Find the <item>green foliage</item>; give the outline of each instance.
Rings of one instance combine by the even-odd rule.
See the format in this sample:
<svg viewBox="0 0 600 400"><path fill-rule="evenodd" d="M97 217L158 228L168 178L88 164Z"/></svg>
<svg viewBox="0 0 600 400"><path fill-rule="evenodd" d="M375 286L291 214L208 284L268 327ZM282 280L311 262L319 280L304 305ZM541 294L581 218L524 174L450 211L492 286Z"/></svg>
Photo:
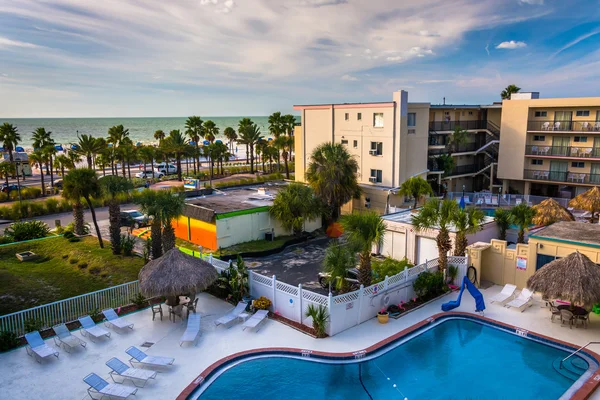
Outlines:
<svg viewBox="0 0 600 400"><path fill-rule="evenodd" d="M348 291L350 287L349 283L346 279L348 269L353 268L356 264L356 260L355 253L345 246L336 241L332 241L327 248L323 262L323 270L329 274L328 280L337 291L344 292Z"/></svg>
<svg viewBox="0 0 600 400"><path fill-rule="evenodd" d="M457 256L464 256L468 245L467 235L476 233L480 230L485 217L484 213L479 209L471 207L463 209L457 206L451 219L456 230L455 248L454 255Z"/></svg>
<svg viewBox="0 0 600 400"><path fill-rule="evenodd" d="M380 282L384 280L386 276L390 277L394 275L398 274L406 269L414 266L406 257L401 260L400 261L389 257L387 257L383 260L372 260L373 279L372 283L376 283Z"/></svg>
<svg viewBox="0 0 600 400"><path fill-rule="evenodd" d="M19 345L19 341L17 335L14 333L10 331L0 331L0 352L4 352L12 349L15 348Z"/></svg>
<svg viewBox="0 0 600 400"><path fill-rule="evenodd" d="M45 200L45 206L47 213L51 214L56 213L59 211L59 201L56 199L52 198Z"/></svg>
<svg viewBox="0 0 600 400"><path fill-rule="evenodd" d="M326 336L326 325L329 320L329 315L327 311L327 308L321 305L316 305L312 303L308 305L305 316L312 319L313 327L318 338L322 338Z"/></svg>
<svg viewBox="0 0 600 400"><path fill-rule="evenodd" d="M135 239L132 235L126 234L128 235L121 235L121 247L123 251L124 256L132 256L135 244Z"/></svg>
<svg viewBox="0 0 600 400"><path fill-rule="evenodd" d="M416 176L408 179L401 185L399 193L403 195L414 199L414 203L413 208L417 208L418 204L418 200L427 195L434 195L433 191L429 183L424 179L420 177Z"/></svg>
<svg viewBox="0 0 600 400"><path fill-rule="evenodd" d="M322 204L320 200L314 196L313 190L309 187L299 183L293 183L286 186L281 190L277 194L272 205L269 210L269 214L281 223L283 227L297 235L301 234L304 228L304 224L307 219L313 219L318 218L321 214Z"/></svg>
<svg viewBox="0 0 600 400"><path fill-rule="evenodd" d="M536 210L529 206L525 203L521 203L510 210L511 218L511 222L517 226L519 230L518 235L517 243L524 243L524 234L525 232L533 222L533 218L534 218L536 214Z"/></svg>
<svg viewBox="0 0 600 400"><path fill-rule="evenodd" d="M32 318L25 320L24 325L24 331L27 333L36 331L40 331L43 327L44 326L43 321L38 319Z"/></svg>
<svg viewBox="0 0 600 400"><path fill-rule="evenodd" d="M511 94L519 92L522 89L513 84L512 84L508 86L501 92L501 96L502 100L506 100L510 99L511 95Z"/></svg>
<svg viewBox="0 0 600 400"><path fill-rule="evenodd" d="M98 308L96 308L89 311L88 314L91 317L93 321L97 323L103 320L103 316L101 312Z"/></svg>
<svg viewBox="0 0 600 400"><path fill-rule="evenodd" d="M227 293L228 299L235 303L241 301L243 297L249 293L248 271L241 256L238 256L235 264L231 263L228 269L221 272L216 285Z"/></svg>
<svg viewBox="0 0 600 400"><path fill-rule="evenodd" d="M131 303L136 305L138 308L142 308L148 305L147 299L140 293L137 293L134 297L130 299Z"/></svg>
<svg viewBox="0 0 600 400"><path fill-rule="evenodd" d="M494 217L496 225L498 226L499 232L499 240L506 240L506 233L510 226L512 222L512 216L510 211L502 208L496 208Z"/></svg>
<svg viewBox="0 0 600 400"><path fill-rule="evenodd" d="M458 267L453 265L449 265L447 272L448 281L451 282L453 282L456 278L458 274Z"/></svg>
<svg viewBox="0 0 600 400"><path fill-rule="evenodd" d="M417 278L413 284L413 288L418 297L424 298L426 299L431 298L443 293L447 288L444 282L443 274L440 270L434 273L427 271L420 273Z"/></svg>
<svg viewBox="0 0 600 400"><path fill-rule="evenodd" d="M45 237L51 232L47 224L38 220L33 220L31 221L15 222L5 229L4 235L14 242L36 239Z"/></svg>

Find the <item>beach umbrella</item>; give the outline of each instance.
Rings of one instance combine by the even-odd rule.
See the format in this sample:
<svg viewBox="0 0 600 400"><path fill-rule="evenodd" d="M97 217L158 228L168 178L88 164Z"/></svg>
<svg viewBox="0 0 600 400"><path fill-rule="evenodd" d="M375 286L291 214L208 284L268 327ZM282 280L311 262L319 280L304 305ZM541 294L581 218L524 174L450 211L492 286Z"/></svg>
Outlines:
<svg viewBox="0 0 600 400"><path fill-rule="evenodd" d="M222 143L222 141L221 140L217 140L214 142L218 143Z"/></svg>
<svg viewBox="0 0 600 400"><path fill-rule="evenodd" d="M190 141L189 144L193 146L197 145L196 144L196 142L194 141Z"/></svg>
<svg viewBox="0 0 600 400"><path fill-rule="evenodd" d="M204 140L203 143L203 145L207 146L210 145L210 141L206 140Z"/></svg>
<svg viewBox="0 0 600 400"><path fill-rule="evenodd" d="M74 144L72 144L71 147L72 150L76 150L78 149L78 145Z"/></svg>
<svg viewBox="0 0 600 400"><path fill-rule="evenodd" d="M343 233L344 232L343 228L340 223L336 222L334 222L327 227L326 231L326 235L331 238L336 238L340 237Z"/></svg>
<svg viewBox="0 0 600 400"><path fill-rule="evenodd" d="M218 276L217 270L209 263L199 258L183 253L177 248L173 248L160 257L147 263L141 270L139 274L139 284L140 290L144 296L148 297L163 296L177 296L187 294L195 295L198 291L202 291L206 289L216 281Z"/></svg>
<svg viewBox="0 0 600 400"><path fill-rule="evenodd" d="M579 195L574 198L569 202L569 206L576 209L588 211L592 213L592 221L595 217L595 214L600 211L600 188L596 186Z"/></svg>
<svg viewBox="0 0 600 400"><path fill-rule="evenodd" d="M551 198L549 198L532 207L536 212L536 214L532 221L535 225L547 226L559 221L575 221L574 216L566 208L562 206L555 200Z"/></svg>
<svg viewBox="0 0 600 400"><path fill-rule="evenodd" d="M18 152L24 152L24 148L21 146L16 146L15 150Z"/></svg>
<svg viewBox="0 0 600 400"><path fill-rule="evenodd" d="M64 151L63 147L61 146L63 145L55 145L55 149L58 151Z"/></svg>
<svg viewBox="0 0 600 400"><path fill-rule="evenodd" d="M270 136L268 139L268 141L272 141L273 140Z"/></svg>
<svg viewBox="0 0 600 400"><path fill-rule="evenodd" d="M588 257L576 251L566 257L554 260L536 271L536 273L527 280L527 287L534 292L541 292L544 298L570 300L572 310L575 304L581 305L583 307L591 307L600 301L600 266L591 261Z"/></svg>

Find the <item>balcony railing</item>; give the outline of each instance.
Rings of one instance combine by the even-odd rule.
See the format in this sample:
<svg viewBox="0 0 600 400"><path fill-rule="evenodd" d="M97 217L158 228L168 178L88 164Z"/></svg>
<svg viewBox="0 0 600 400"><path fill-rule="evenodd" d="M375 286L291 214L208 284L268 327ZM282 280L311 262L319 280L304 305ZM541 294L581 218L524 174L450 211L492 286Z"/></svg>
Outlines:
<svg viewBox="0 0 600 400"><path fill-rule="evenodd" d="M550 181L570 183L589 184L600 184L600 174L594 174L570 172L539 170L524 170L524 179L543 181Z"/></svg>
<svg viewBox="0 0 600 400"><path fill-rule="evenodd" d="M468 130L483 129L487 129L487 120L471 120L469 121L430 121L430 130L435 131L454 131L456 127L460 127L462 129Z"/></svg>
<svg viewBox="0 0 600 400"><path fill-rule="evenodd" d="M600 121L534 121L530 120L528 123L528 131L570 131L581 132L600 133Z"/></svg>
<svg viewBox="0 0 600 400"><path fill-rule="evenodd" d="M600 147L576 146L554 146L532 145L527 145L525 154L532 156L554 156L559 157L584 158L600 158Z"/></svg>

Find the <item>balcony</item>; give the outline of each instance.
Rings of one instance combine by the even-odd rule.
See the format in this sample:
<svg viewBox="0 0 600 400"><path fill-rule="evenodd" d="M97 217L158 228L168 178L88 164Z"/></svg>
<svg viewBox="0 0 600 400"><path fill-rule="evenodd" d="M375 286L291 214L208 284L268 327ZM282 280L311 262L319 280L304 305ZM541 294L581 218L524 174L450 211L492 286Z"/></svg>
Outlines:
<svg viewBox="0 0 600 400"><path fill-rule="evenodd" d="M541 170L524 170L524 179L530 180L554 182L560 182L580 184L600 184L600 174L577 173L573 172L565 172Z"/></svg>
<svg viewBox="0 0 600 400"><path fill-rule="evenodd" d="M525 153L526 156L551 157L561 157L583 159L600 159L600 148L596 147L580 146L554 146L532 145L527 145Z"/></svg>
<svg viewBox="0 0 600 400"><path fill-rule="evenodd" d="M546 132L550 131L567 132L579 132L600 133L600 121L533 121L528 121L528 126L527 130L531 132Z"/></svg>
<svg viewBox="0 0 600 400"><path fill-rule="evenodd" d="M462 129L469 130L488 129L488 121L484 120L473 120L469 121L430 121L429 126L430 131L454 131L456 127L460 127Z"/></svg>

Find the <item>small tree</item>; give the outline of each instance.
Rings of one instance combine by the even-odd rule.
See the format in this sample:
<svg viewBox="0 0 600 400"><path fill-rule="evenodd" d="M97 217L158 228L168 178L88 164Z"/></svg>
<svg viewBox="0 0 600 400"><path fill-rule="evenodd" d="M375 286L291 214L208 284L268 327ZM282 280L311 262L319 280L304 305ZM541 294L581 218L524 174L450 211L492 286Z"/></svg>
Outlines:
<svg viewBox="0 0 600 400"><path fill-rule="evenodd" d="M329 274L328 281L334 288L336 290L342 293L348 292L349 287L347 279L346 281L348 269L353 268L356 264L356 259L354 253L348 247L341 244L337 241L332 241L327 248L323 262L323 271Z"/></svg>
<svg viewBox="0 0 600 400"><path fill-rule="evenodd" d="M417 208L419 200L423 197L427 195L433 195L433 191L429 183L424 179L420 177L411 177L402 183L399 193L402 195L410 197L414 199L414 203L413 208Z"/></svg>
<svg viewBox="0 0 600 400"><path fill-rule="evenodd" d="M517 243L525 243L524 236L525 232L533 222L533 218L536 216L536 211L525 203L521 203L511 209L511 220L519 228Z"/></svg>
<svg viewBox="0 0 600 400"><path fill-rule="evenodd" d="M495 210L495 222L498 227L499 231L499 240L506 240L506 233L510 226L512 222L512 217L511 212L505 209L499 208Z"/></svg>
<svg viewBox="0 0 600 400"><path fill-rule="evenodd" d="M520 91L522 89L513 84L512 84L508 86L501 92L501 96L502 100L509 99L513 93L516 93Z"/></svg>
<svg viewBox="0 0 600 400"><path fill-rule="evenodd" d="M120 210L120 205L118 199L118 194L126 193L134 187L126 178L115 175L110 175L102 178L100 182L104 196L107 198L109 210L109 227L111 246L113 254L120 254L121 250Z"/></svg>
<svg viewBox="0 0 600 400"><path fill-rule="evenodd" d="M293 183L286 186L278 192L269 211L270 215L281 223L284 228L290 231L295 235L301 234L304 228L304 223L306 219L313 219L319 217L322 209L320 200L314 196L313 190L309 187L299 183Z"/></svg>
<svg viewBox="0 0 600 400"><path fill-rule="evenodd" d="M457 208L453 216L453 223L456 229L455 247L454 256L464 256L468 245L467 234L473 234L481 229L481 225L485 217L484 213L480 209L470 208L465 209Z"/></svg>

